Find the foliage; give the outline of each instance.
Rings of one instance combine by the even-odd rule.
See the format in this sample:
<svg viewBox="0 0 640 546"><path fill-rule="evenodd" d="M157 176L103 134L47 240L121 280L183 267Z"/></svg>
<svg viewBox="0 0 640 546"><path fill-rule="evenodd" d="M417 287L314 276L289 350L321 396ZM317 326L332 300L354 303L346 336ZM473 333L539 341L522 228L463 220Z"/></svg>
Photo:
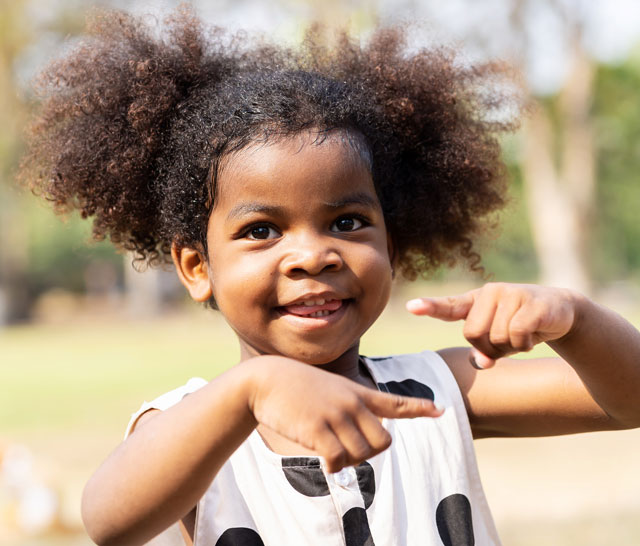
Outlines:
<svg viewBox="0 0 640 546"><path fill-rule="evenodd" d="M511 181L508 204L505 210L498 219L500 223L496 232L496 239L486 242L486 250L483 254L483 262L487 275L496 280L507 282L535 282L538 275L538 267L529 224L526 220L528 214L525 198L521 171L518 161L517 151L519 144L516 138L506 139L504 144L505 158L509 168Z"/></svg>
<svg viewBox="0 0 640 546"><path fill-rule="evenodd" d="M593 107L598 153L598 208L596 216L596 236L593 244L592 263L594 272L599 280L613 280L630 276L640 280L640 223L638 216L640 209L640 181L638 177L640 170L640 102L637 97L640 86L640 49L636 54L618 66L601 65L597 70L595 99Z"/></svg>
<svg viewBox="0 0 640 546"><path fill-rule="evenodd" d="M28 245L29 269L25 276L31 292L34 297L51 288L56 287L79 293L86 289L85 272L90 264L98 261L111 263L122 279L123 257L117 254L108 242L94 242L91 238L91 225L76 215L67 218L62 221L33 198L24 207L25 220L29 230Z"/></svg>

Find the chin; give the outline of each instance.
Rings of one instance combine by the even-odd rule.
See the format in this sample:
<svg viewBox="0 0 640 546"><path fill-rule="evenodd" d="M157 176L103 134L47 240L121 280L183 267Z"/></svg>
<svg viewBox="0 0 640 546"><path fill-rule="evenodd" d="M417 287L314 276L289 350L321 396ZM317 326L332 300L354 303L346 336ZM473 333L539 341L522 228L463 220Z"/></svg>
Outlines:
<svg viewBox="0 0 640 546"><path fill-rule="evenodd" d="M351 349L351 347L341 350L333 350L327 351L326 347L320 348L296 351L285 355L289 357L311 365L324 365L336 361Z"/></svg>

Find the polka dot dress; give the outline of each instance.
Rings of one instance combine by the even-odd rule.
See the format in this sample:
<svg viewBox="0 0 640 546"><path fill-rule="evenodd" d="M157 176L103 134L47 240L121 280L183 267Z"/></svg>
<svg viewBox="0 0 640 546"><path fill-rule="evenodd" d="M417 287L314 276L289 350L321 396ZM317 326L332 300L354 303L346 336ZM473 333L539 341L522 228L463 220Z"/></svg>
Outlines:
<svg viewBox="0 0 640 546"><path fill-rule="evenodd" d="M338 473L328 474L320 457L280 456L268 449L257 431L253 432L224 465L199 503L197 508L195 546L281 546L285 545L404 546L414 545L463 546L500 544L480 483L468 420L460 392L448 367L435 352L381 358L363 358L380 391L433 399L447 409L439 419L430 418L382 420L393 439L392 447L356 467L345 468ZM184 386L142 406L132 417L130 428L141 413L151 408L166 409L206 383L195 378Z"/></svg>

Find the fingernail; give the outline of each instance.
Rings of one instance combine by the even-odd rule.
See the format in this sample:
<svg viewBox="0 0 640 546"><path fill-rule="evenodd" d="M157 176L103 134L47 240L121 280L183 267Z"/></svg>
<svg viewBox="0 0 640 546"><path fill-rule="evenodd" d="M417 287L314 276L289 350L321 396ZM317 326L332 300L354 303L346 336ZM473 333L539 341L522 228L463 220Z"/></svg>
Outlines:
<svg viewBox="0 0 640 546"><path fill-rule="evenodd" d="M470 354L469 359L469 360L471 364L475 369L481 370L485 369L483 367L479 365L474 355Z"/></svg>
<svg viewBox="0 0 640 546"><path fill-rule="evenodd" d="M445 406L438 402L434 401L433 403L436 410L440 412L444 412L446 408L445 407Z"/></svg>
<svg viewBox="0 0 640 546"><path fill-rule="evenodd" d="M410 311L413 309L419 309L422 307L423 301L420 299L413 299L406 302L406 308Z"/></svg>

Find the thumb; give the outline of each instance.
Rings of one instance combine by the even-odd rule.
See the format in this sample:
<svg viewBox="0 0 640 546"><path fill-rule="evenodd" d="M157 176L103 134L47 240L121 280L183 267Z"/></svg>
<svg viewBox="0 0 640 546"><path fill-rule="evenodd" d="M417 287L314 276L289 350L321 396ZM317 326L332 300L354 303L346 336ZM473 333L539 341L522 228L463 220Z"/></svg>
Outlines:
<svg viewBox="0 0 640 546"><path fill-rule="evenodd" d="M481 370L490 368L494 366L496 362L496 358L492 358L486 355L476 348L472 347L469 352L469 359L472 366L476 368Z"/></svg>
<svg viewBox="0 0 640 546"><path fill-rule="evenodd" d="M411 397L375 391L363 386L362 400L370 411L379 417L396 418L433 417L438 417L444 413L444 408L436 404L432 400L425 398Z"/></svg>
<svg viewBox="0 0 640 546"><path fill-rule="evenodd" d="M475 300L475 291L470 291L463 294L452 296L414 299L407 302L406 307L408 311L416 315L425 315L445 321L456 321L466 318Z"/></svg>

